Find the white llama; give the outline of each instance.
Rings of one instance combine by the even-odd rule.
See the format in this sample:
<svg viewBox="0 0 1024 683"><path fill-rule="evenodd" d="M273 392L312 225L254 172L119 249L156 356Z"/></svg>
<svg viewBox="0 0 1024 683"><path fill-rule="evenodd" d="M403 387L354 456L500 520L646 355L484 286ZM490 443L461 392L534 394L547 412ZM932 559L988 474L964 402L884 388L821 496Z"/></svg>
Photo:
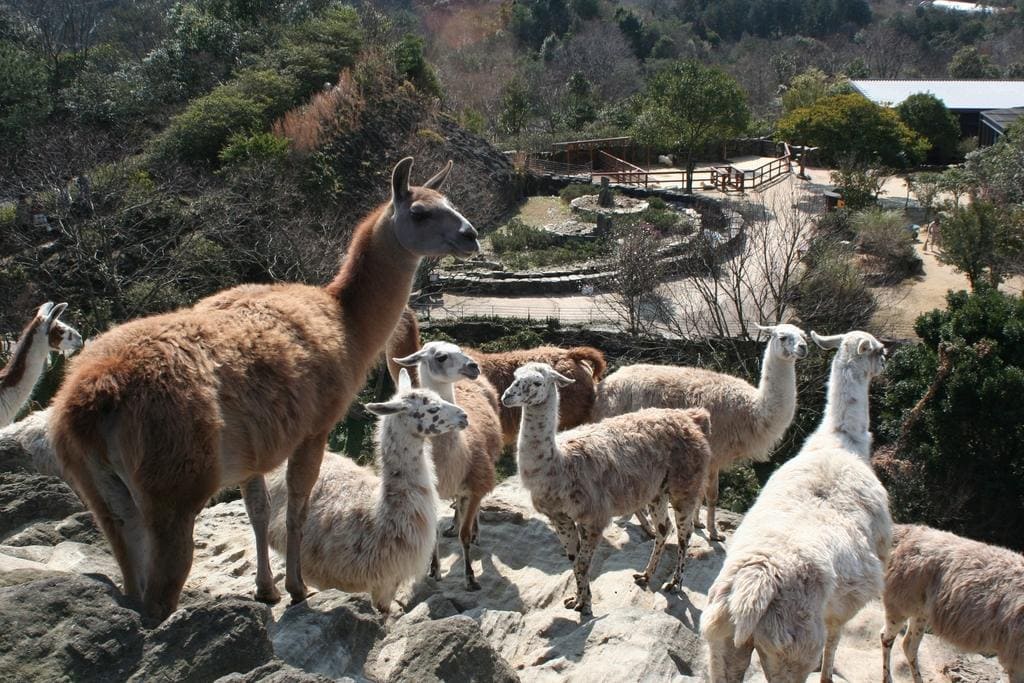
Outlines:
<svg viewBox="0 0 1024 683"><path fill-rule="evenodd" d="M326 453L311 494L309 513L303 528L302 567L310 583L323 589L336 588L347 592L369 592L376 609L386 614L401 583L424 575L436 541L437 501L433 463L425 451L425 439L468 427L466 412L427 389L413 389L408 374L403 369L397 394L387 402L366 404L367 410L381 417L376 435L379 476L371 468L358 466L347 457ZM266 478L272 504L268 539L275 550L284 554L287 544L287 489L286 468L281 466Z"/></svg>
<svg viewBox="0 0 1024 683"><path fill-rule="evenodd" d="M703 407L709 411L714 428L709 438L713 455L705 495L708 535L711 540L724 540L717 530L715 514L719 491L719 473L743 461L765 462L769 459L772 449L792 422L795 412L797 395L795 361L807 356L806 335L800 328L789 324L758 328L768 333L768 342L764 351L759 385L755 387L738 377L700 368L638 364L621 368L604 379L598 386L598 396L594 411L595 420L651 407L674 408ZM637 516L646 533L653 536L653 531L640 511Z"/></svg>
<svg viewBox="0 0 1024 683"><path fill-rule="evenodd" d="M870 380L884 369L885 350L881 343L865 332L856 331L830 337L811 336L820 347L838 350L831 367L827 404L819 428L808 438L799 454L775 471L732 538L722 570L710 590L701 628L710 648L709 665L712 683L741 682L755 648L769 681L803 681L820 663L822 682L831 681L834 657L843 625L868 601L881 595L883 568L891 546L892 526L886 493L869 464L871 437L869 430L868 389Z"/></svg>

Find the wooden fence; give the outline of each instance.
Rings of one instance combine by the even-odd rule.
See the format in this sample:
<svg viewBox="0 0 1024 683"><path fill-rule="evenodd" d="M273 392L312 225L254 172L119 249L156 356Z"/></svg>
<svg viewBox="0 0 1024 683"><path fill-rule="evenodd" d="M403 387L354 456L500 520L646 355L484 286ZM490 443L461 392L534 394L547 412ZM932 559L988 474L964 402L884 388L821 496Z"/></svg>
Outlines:
<svg viewBox="0 0 1024 683"><path fill-rule="evenodd" d="M787 154L769 161L753 169L744 169L728 164L707 168L695 169L693 173L693 188L700 190L707 184L724 193L735 192L757 189L773 182L790 172L790 156ZM607 176L610 182L641 187L646 189L669 186L686 187L687 174L685 170L647 170L601 150L598 152L599 166L592 171L592 180Z"/></svg>

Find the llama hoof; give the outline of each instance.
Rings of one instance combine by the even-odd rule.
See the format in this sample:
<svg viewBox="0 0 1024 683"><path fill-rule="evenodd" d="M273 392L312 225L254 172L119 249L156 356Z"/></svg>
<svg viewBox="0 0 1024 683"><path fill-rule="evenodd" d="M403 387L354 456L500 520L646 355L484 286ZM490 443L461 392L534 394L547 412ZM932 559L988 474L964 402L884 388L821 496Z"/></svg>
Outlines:
<svg viewBox="0 0 1024 683"><path fill-rule="evenodd" d="M439 570L431 569L428 573L428 577L436 581L441 581L441 576Z"/></svg>
<svg viewBox="0 0 1024 683"><path fill-rule="evenodd" d="M467 577L466 582L466 590L471 591L477 591L481 590L481 586L477 580L473 577Z"/></svg>
<svg viewBox="0 0 1024 683"><path fill-rule="evenodd" d="M304 603L310 597L311 597L317 593L314 591L307 591L301 594L291 594L291 601L289 606L295 606Z"/></svg>
<svg viewBox="0 0 1024 683"><path fill-rule="evenodd" d="M268 589L259 588L255 591L254 598L256 601L268 604L275 604L281 600L281 593L277 590L275 586L271 585Z"/></svg>
<svg viewBox="0 0 1024 683"><path fill-rule="evenodd" d="M677 583L673 581L669 581L662 585L661 590L666 593L675 593L677 589Z"/></svg>
<svg viewBox="0 0 1024 683"><path fill-rule="evenodd" d="M640 586L646 587L649 583L649 576L645 573L636 573L632 575L636 584Z"/></svg>
<svg viewBox="0 0 1024 683"><path fill-rule="evenodd" d="M453 524L449 526L442 531L442 536L450 538L456 536L458 531L457 527Z"/></svg>
<svg viewBox="0 0 1024 683"><path fill-rule="evenodd" d="M577 600L575 596L570 596L563 599L563 604L566 609L576 609Z"/></svg>
<svg viewBox="0 0 1024 683"><path fill-rule="evenodd" d="M702 529L706 528L704 523L699 521L695 521L693 526L697 529Z"/></svg>
<svg viewBox="0 0 1024 683"><path fill-rule="evenodd" d="M711 532L708 536L709 541L716 542L721 542L726 540L724 535L717 532Z"/></svg>

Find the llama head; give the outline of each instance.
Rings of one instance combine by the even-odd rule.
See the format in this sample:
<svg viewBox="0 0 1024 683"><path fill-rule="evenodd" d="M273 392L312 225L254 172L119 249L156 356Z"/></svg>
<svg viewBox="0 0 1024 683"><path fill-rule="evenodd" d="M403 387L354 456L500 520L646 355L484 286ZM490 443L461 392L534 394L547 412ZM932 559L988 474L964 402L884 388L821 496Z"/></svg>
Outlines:
<svg viewBox="0 0 1024 683"><path fill-rule="evenodd" d="M405 157L394 168L392 178L392 219L396 237L402 246L417 256L438 256L453 255L460 258L466 258L479 251L476 229L452 205L438 190L453 166L451 161L440 171L421 186L410 186L409 179L413 161L412 157Z"/></svg>
<svg viewBox="0 0 1024 683"><path fill-rule="evenodd" d="M818 346L824 349L838 349L838 354L833 362L842 364L853 369L859 369L869 379L878 375L884 371L886 356L886 349L873 335L862 331L852 331L840 335L822 336L812 331L810 336Z"/></svg>
<svg viewBox="0 0 1024 683"><path fill-rule="evenodd" d="M434 383L451 384L465 378L475 381L480 375L479 365L471 358L462 352L459 346L448 342L434 341L426 344L418 351L403 358L393 358L394 362L403 367L412 367L419 366L421 373L426 373Z"/></svg>
<svg viewBox="0 0 1024 683"><path fill-rule="evenodd" d="M82 337L76 330L58 319L67 307L67 303L54 304L53 302L47 302L38 309L36 316L37 320L37 333L46 337L49 348L54 351L65 353L70 353L80 349L83 345Z"/></svg>
<svg viewBox="0 0 1024 683"><path fill-rule="evenodd" d="M805 332L798 327L784 322L773 326L766 326L756 325L757 329L769 335L768 347L775 357L787 360L792 360L806 358L808 351L808 346Z"/></svg>
<svg viewBox="0 0 1024 683"><path fill-rule="evenodd" d="M532 406L540 405L548 401L553 391L558 388L567 386L574 383L573 379L563 376L546 363L530 362L516 369L514 373L514 380L501 396L501 403L507 407Z"/></svg>
<svg viewBox="0 0 1024 683"><path fill-rule="evenodd" d="M467 414L459 407L445 400L429 389L412 388L408 372L404 368L400 373L398 392L387 402L366 404L366 408L369 412L395 422L409 434L421 437L435 436L466 428L469 424Z"/></svg>

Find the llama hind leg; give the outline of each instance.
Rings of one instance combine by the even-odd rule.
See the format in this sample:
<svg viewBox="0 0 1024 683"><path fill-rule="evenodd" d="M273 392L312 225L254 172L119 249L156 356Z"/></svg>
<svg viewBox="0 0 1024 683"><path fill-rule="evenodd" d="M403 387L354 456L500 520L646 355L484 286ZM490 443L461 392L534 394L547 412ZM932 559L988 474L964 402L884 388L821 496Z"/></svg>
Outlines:
<svg viewBox="0 0 1024 683"><path fill-rule="evenodd" d="M301 550L303 527L307 518L310 493L318 476L326 441L326 433L305 441L299 446L288 461L286 474L287 494L286 531L287 535L286 554L286 587L292 599L292 605L303 602L308 594L301 570Z"/></svg>
<svg viewBox="0 0 1024 683"><path fill-rule="evenodd" d="M654 545L650 559L644 571L633 575L634 580L638 585L646 586L657 569L663 552L669 528L668 513L667 507L668 503L667 497L663 492L648 505L648 510L655 534Z"/></svg>
<svg viewBox="0 0 1024 683"><path fill-rule="evenodd" d="M445 529L442 534L445 537L455 537L458 533L461 527L460 520L462 514L462 510L466 504L466 496L461 496L452 502L451 507L454 510L452 522Z"/></svg>
<svg viewBox="0 0 1024 683"><path fill-rule="evenodd" d="M480 498L475 496L460 498L461 525L459 535L463 551L465 583L467 590L475 591L482 589L475 577L471 559L470 546L473 536L473 529L480 503Z"/></svg>
<svg viewBox="0 0 1024 683"><path fill-rule="evenodd" d="M122 575L123 591L127 597L137 600L142 598L145 587L145 560L147 553L147 535L142 526L141 514L124 482L111 470L96 466L89 460L84 463L72 461L65 463L65 470L75 489L87 505L110 545Z"/></svg>
<svg viewBox="0 0 1024 683"><path fill-rule="evenodd" d="M254 531L257 559L256 584L255 600L267 603L277 603L281 596L275 585L274 578L270 563L268 541L268 530L271 511L268 493L263 475L257 475L242 484L241 491L249 519Z"/></svg>
<svg viewBox="0 0 1024 683"><path fill-rule="evenodd" d="M831 683L833 679L833 674L834 664L842 629L842 623L836 623L827 625L827 634L822 656L820 679L821 683Z"/></svg>
<svg viewBox="0 0 1024 683"><path fill-rule="evenodd" d="M708 471L705 501L707 512L707 517L706 528L709 541L721 541L725 540L723 535L719 533L716 521L716 509L719 496L719 471L717 467L712 466Z"/></svg>
<svg viewBox="0 0 1024 683"><path fill-rule="evenodd" d="M904 622L902 619L894 619L887 610L885 617L885 624L880 636L882 648L883 666L883 683L892 683L891 666L891 653L894 642Z"/></svg>
<svg viewBox="0 0 1024 683"><path fill-rule="evenodd" d="M642 508L635 512L635 517L639 526L646 537L653 540L656 536L652 523L649 520L646 511Z"/></svg>
<svg viewBox="0 0 1024 683"><path fill-rule="evenodd" d="M143 616L151 620L162 621L177 608L180 595L192 565L194 545L193 541L194 521L198 511L172 509L168 506L158 511L155 507L146 511L145 517L150 549L143 601Z"/></svg>
<svg viewBox="0 0 1024 683"><path fill-rule="evenodd" d="M687 555L689 542L693 532L694 520L698 513L685 499L675 498L672 502L676 520L677 542L678 543L676 564L671 579L662 586L662 590L668 592L674 591L681 585L683 572ZM699 494L697 494L698 506L697 510L699 511Z"/></svg>
<svg viewBox="0 0 1024 683"><path fill-rule="evenodd" d="M564 607L578 611L585 616L592 616L592 594L589 579L589 571L591 562L601 537L601 529L589 528L581 523L578 527L579 535L579 551L574 562L574 574L577 586L577 595L564 600Z"/></svg>

